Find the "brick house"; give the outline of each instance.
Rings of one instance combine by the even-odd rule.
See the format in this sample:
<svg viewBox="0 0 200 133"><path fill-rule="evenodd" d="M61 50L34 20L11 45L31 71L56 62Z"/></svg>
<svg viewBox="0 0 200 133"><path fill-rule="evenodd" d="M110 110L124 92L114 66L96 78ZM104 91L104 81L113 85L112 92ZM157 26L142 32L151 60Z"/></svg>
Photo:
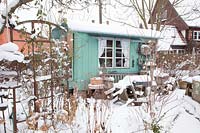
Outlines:
<svg viewBox="0 0 200 133"><path fill-rule="evenodd" d="M4 30L0 35L0 45L1 45L8 42L7 37L7 30L5 27ZM23 38L21 35L21 34L20 30L14 29L13 30L13 34L16 39L18 39L18 40ZM26 47L24 47L26 43L24 42L13 42L16 43L19 47L19 51L24 52L24 48ZM8 30L8 34L10 37L10 27Z"/></svg>
<svg viewBox="0 0 200 133"><path fill-rule="evenodd" d="M198 0L192 0L194 1L188 0L179 1L175 0L165 0L163 3L163 0L157 0L155 4L154 9L152 13L153 22L156 23L160 23L160 24L165 26L164 30L167 29L167 34L165 34L163 39L161 39L159 43L158 41L158 46L160 45L161 46L160 51L163 51L173 53L182 53L187 51L191 52L195 49L196 53L200 53L200 1ZM174 32L169 33L169 29ZM167 41L165 40L168 39Z"/></svg>
<svg viewBox="0 0 200 133"><path fill-rule="evenodd" d="M28 42L26 41L30 40L31 36L31 33L23 31L24 30L16 29L17 28L12 29L12 33L9 26L8 31L7 30L5 27L3 31L0 35L0 45L4 44L5 43L10 42L12 39L12 42L18 45L19 49L19 51L23 53L24 55L28 54L28 51L31 52L31 47L28 46ZM42 40L47 40L47 38L39 36L37 39ZM43 45L48 48L50 46L48 46L49 44L44 41ZM37 48L34 49L37 50Z"/></svg>

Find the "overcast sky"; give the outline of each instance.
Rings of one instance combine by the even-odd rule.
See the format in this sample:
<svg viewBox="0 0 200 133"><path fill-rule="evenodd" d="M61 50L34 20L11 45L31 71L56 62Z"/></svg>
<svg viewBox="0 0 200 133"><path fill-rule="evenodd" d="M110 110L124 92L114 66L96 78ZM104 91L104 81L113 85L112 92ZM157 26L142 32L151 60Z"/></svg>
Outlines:
<svg viewBox="0 0 200 133"><path fill-rule="evenodd" d="M51 4L48 2L52 0L43 0L44 5L43 10L47 13L47 17L44 17L49 21L51 21L55 23L59 24L61 20L61 18L67 18L67 20L71 21L71 20L75 21L79 21L81 22L83 21L90 22L93 20L95 20L95 24L99 22L99 9L97 4L92 4L88 9L80 10L67 10L66 8L62 8L59 6L51 8L51 10L49 10ZM102 10L103 12L103 23L106 23L106 21L109 21L110 25L111 24L117 23L112 21L113 20L119 20L130 24L138 27L139 25L139 19L136 14L134 16L134 12L132 8L128 10L124 8L118 4L114 3L114 0L110 0L109 2L103 3L107 5L104 5ZM37 11L39 9L34 8L28 9L30 7L26 6L23 6L23 8L20 8L14 12L19 17L19 21L28 20L32 20L38 18L36 17ZM34 2L30 2L32 3L28 5L34 5ZM62 13L58 13L58 11L62 11ZM111 6L111 4L113 5L115 6Z"/></svg>

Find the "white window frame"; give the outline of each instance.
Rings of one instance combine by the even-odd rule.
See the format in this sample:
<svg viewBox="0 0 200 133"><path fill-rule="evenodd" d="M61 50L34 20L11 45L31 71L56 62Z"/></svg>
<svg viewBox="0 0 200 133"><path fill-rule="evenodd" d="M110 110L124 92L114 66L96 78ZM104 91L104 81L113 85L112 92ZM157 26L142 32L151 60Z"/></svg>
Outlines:
<svg viewBox="0 0 200 133"><path fill-rule="evenodd" d="M200 41L200 31L193 31L193 40L197 40ZM197 34L195 35L195 33ZM196 36L196 37L195 37Z"/></svg>
<svg viewBox="0 0 200 133"><path fill-rule="evenodd" d="M100 51L100 50L99 51L98 49L99 55L98 59L99 67L100 68L104 68L102 67L109 68L129 68L130 66L130 40L126 39L122 39L106 38L99 38L99 49L100 49L101 49L101 52L100 54ZM113 41L112 50L112 57L107 57L106 52L104 53L105 55L105 57L101 57L102 51L103 53L102 49L105 49L104 50L105 52L108 48L109 47L105 46L105 44L103 46L103 48L101 46L103 45L100 43L106 43L104 42L106 41L107 43L107 40L111 40ZM121 49L122 51L126 52L127 55L124 57L116 57L116 53L117 49ZM121 61L123 61L124 58L124 60L128 61L126 62L126 66L120 66L122 67L116 66L116 60L118 59L122 59ZM127 47L117 48L116 46L116 42L119 41L121 42L121 45L123 45L123 41L125 43L127 43ZM108 59L112 59L112 66L110 67L106 66L107 60ZM100 59L105 59L104 66L100 66ZM122 63L124 62L122 62L120 62Z"/></svg>
<svg viewBox="0 0 200 133"><path fill-rule="evenodd" d="M178 49L178 54L184 54L185 52L185 50L183 49Z"/></svg>
<svg viewBox="0 0 200 133"><path fill-rule="evenodd" d="M101 45L102 46L100 43L103 43L100 41L106 41L107 43L107 40L112 40L112 47L103 46L104 51L105 50L104 54L105 52L105 57L101 57L100 53L99 55L99 59L98 57L99 62L99 66L101 69L100 62L100 58L105 60L104 65L106 65L101 67L109 68L113 68L114 64L113 58L114 54L114 40L110 38L104 39L105 38L99 40L99 50L101 48L102 49ZM112 49L112 57L107 57L107 51L108 49ZM107 62L108 59L112 59L112 66L110 67L106 66Z"/></svg>

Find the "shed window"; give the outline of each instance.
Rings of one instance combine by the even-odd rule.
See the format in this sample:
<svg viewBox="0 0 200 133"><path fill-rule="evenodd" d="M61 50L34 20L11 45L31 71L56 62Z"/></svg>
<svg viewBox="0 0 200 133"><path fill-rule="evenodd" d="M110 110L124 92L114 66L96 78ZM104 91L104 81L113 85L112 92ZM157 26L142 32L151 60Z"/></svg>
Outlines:
<svg viewBox="0 0 200 133"><path fill-rule="evenodd" d="M200 31L194 31L193 34L193 39L196 40L200 40Z"/></svg>
<svg viewBox="0 0 200 133"><path fill-rule="evenodd" d="M129 67L129 48L130 42L128 40L114 39L100 39L99 42L99 65L100 67L115 68L113 67L121 68L125 68Z"/></svg>

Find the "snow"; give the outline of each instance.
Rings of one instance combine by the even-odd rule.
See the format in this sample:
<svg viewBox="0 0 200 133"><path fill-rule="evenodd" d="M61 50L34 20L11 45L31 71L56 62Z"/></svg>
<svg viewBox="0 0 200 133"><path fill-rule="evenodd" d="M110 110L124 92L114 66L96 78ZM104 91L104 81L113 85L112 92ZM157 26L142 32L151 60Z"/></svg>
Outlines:
<svg viewBox="0 0 200 133"><path fill-rule="evenodd" d="M17 72L15 71L9 71L1 70L0 68L0 75L8 76L12 75L13 76L17 76Z"/></svg>
<svg viewBox="0 0 200 133"><path fill-rule="evenodd" d="M180 108L184 109L182 110L180 114L179 119L177 119L171 131L173 133L179 132L184 133L192 132L193 133L199 133L200 129L200 111L199 113L200 108L200 104L199 104L191 99L190 97L186 96L185 96L183 100L184 100L184 101Z"/></svg>
<svg viewBox="0 0 200 133"><path fill-rule="evenodd" d="M105 80L108 81L114 82L114 77L105 77Z"/></svg>
<svg viewBox="0 0 200 133"><path fill-rule="evenodd" d="M90 89L104 89L104 84L95 85L89 84L88 87Z"/></svg>
<svg viewBox="0 0 200 133"><path fill-rule="evenodd" d="M21 52L15 51L17 52L12 52L4 51L0 50L0 61L5 60L10 61L14 61L23 62L24 58L24 56Z"/></svg>
<svg viewBox="0 0 200 133"><path fill-rule="evenodd" d="M194 75L193 80L198 81L200 82L200 76L195 76Z"/></svg>
<svg viewBox="0 0 200 133"><path fill-rule="evenodd" d="M36 39L38 37L38 33L35 33L31 35L30 38L32 39Z"/></svg>
<svg viewBox="0 0 200 133"><path fill-rule="evenodd" d="M83 23L85 22L80 23L71 21L71 23L69 20L68 25L69 27L72 31L83 32L95 34L106 35L115 35L120 36L133 37L137 37L154 38L159 38L160 36L160 32L148 29L142 29L130 27L128 27L115 24L117 25L95 24L97 23Z"/></svg>
<svg viewBox="0 0 200 133"><path fill-rule="evenodd" d="M148 112L146 112L147 104L145 103L140 106L134 106L129 104L133 101L130 98L125 104L119 103L112 104L112 101L106 100L97 100L92 98L88 99L83 99L79 97L78 100L78 107L76 112L76 116L71 125L66 124L66 123L58 125L56 131L51 127L50 132L58 131L61 133L70 132L85 132L89 131L94 132L94 129L100 132L104 132L104 131L116 133L123 133L121 132L129 133L133 132L144 133L144 122L150 123L154 121ZM200 129L200 120L199 122L200 114L200 104L194 101L189 97L185 95L185 91L177 89L168 95L164 96L158 97L153 105L153 110L155 113L155 120L162 119L157 123L162 127L160 132L182 133L186 133L190 132L194 133L198 133ZM17 120L26 120L25 112L21 109L21 113L19 113L20 106L17 106ZM32 131L26 128L25 123L18 123L19 131L32 132ZM55 116L61 115L65 116L68 112L64 110L61 110L57 112L56 111ZM30 120L44 114L42 113L37 113L28 119ZM39 128L44 123L42 119L39 119ZM8 130L12 129L9 122L6 125ZM3 131L3 125L0 125L0 131ZM147 101L147 99L141 99L140 101ZM9 112L5 111L6 117L7 117L8 113ZM25 100L22 104L27 103L27 100ZM106 130L101 129L102 125ZM152 133L152 130L148 130L149 133ZM51 123L50 121L46 120L47 123ZM30 99L34 99L33 95ZM35 132L40 132L39 130Z"/></svg>
<svg viewBox="0 0 200 133"><path fill-rule="evenodd" d="M8 11L9 12L11 8L15 6L19 1L20 0L7 0L8 6L7 12ZM2 13L3 16L6 16L6 7L4 6L3 5L4 9Z"/></svg>
<svg viewBox="0 0 200 133"><path fill-rule="evenodd" d="M194 76L190 77L188 76L184 76L180 79L182 79L182 81L187 81L185 82L192 83L194 81L192 80L199 81L200 83L200 76Z"/></svg>
<svg viewBox="0 0 200 133"><path fill-rule="evenodd" d="M191 128L193 132L191 133L199 133L200 130L199 125L199 121L194 119L192 116L186 113L184 114L180 114L182 115L177 121L174 125L176 128L173 128L172 131L174 133L180 132L183 133L187 133L191 132ZM192 125L191 123L192 121Z"/></svg>
<svg viewBox="0 0 200 133"><path fill-rule="evenodd" d="M119 103L113 104L112 101L106 100L84 99L78 98L78 108L76 112L76 116L71 125L60 123L59 127L57 131L62 133L67 132L94 132L94 130L100 128L98 132L129 133L133 132L144 133L144 122L151 124L153 120L149 112L146 111L148 105L145 103L138 107L129 105L133 101L130 99L128 99L127 103L123 104ZM162 126L161 132L182 133L189 133L187 132L198 133L200 130L200 104L194 101L189 97L184 95L185 91L177 89L168 95L164 96L158 96L153 107L153 111L156 115L155 120L161 119L158 124ZM149 38L160 37L152 33L155 31L141 29L129 28L122 26L99 25L97 24L77 24L77 26L74 22L71 26L72 29L76 31L80 31L89 33L113 35L119 35L131 37L139 36L140 37L151 37ZM17 51L18 49L15 44L11 43L7 43L7 45L0 46L0 60L5 60L12 61L16 60L20 62L22 61L24 57L21 53ZM128 85L132 85L132 82L147 82L151 80L151 77L146 75L135 75L131 76L126 76L118 83L114 86L118 85L123 88ZM28 117L24 115L27 113L22 109L24 107L17 106L17 120L24 120ZM0 87L7 88L19 86L22 85L15 82L8 82L0 85ZM19 132L35 132L28 129L27 128L25 123L18 123ZM9 110L5 111L6 115L6 123L8 131L12 132L12 123L7 122L8 118L10 114ZM36 77L36 81L41 81L51 79L51 75L47 75L45 76L40 76ZM172 39L174 37L169 37L174 44L178 45L182 45L181 40L176 41ZM28 98L19 103L23 104L35 98L34 96L31 96ZM2 73L0 69L0 74L7 75L16 74L16 73L3 71ZM44 113L37 113L33 116L29 118L31 119L37 117L40 115L44 115ZM63 110L59 110L55 115L60 114L66 114L67 112ZM2 106L11 105L11 103L7 102L0 104L0 108ZM191 79L200 81L200 76L196 76ZM168 75L164 73L157 73L157 75L164 76ZM0 132L3 132L3 123L0 126ZM39 119L39 124L40 128L43 123ZM171 34L174 29L171 29L168 35L171 36ZM138 101L146 101L148 100L142 99L138 99ZM99 127L104 127L106 131L102 131L104 130ZM54 132L54 129L51 128L50 132ZM0 16L0 29L1 27L1 18ZM17 0L12 3L16 4ZM14 5L8 5L11 7ZM0 95L4 95L2 92ZM48 119L46 123L49 123ZM153 131L149 130L150 133ZM160 116L164 116L163 118Z"/></svg>
<svg viewBox="0 0 200 133"><path fill-rule="evenodd" d="M1 30L4 23L5 23L5 19L2 18L2 16L6 16L7 14L6 13L10 11L10 9L16 5L19 1L20 0L7 0L8 5L8 9L6 9L6 4L4 2L0 2L0 30Z"/></svg>
<svg viewBox="0 0 200 133"><path fill-rule="evenodd" d="M198 111L200 108L200 104L197 103L187 96L184 96L185 91L177 89L171 95L167 96L162 100L156 102L155 107L155 111L158 118L155 119L159 119L166 111L168 113L163 117L159 123L160 126L162 126L161 132L166 132L177 133L181 132L185 133L190 132L195 133L199 132L200 128L200 121L198 121L195 117L199 118L200 116L199 112ZM141 106L131 106L128 104L109 104L109 106L107 106L108 110L106 112L100 111L101 106L102 106L98 100L96 105L97 109L97 114L105 113L104 115L107 119L107 121L103 121L101 122L106 122L106 127L107 131L111 131L115 133L119 133L126 132L126 133L135 132L143 133L144 131L144 121L151 122L152 122L152 119L149 114L145 111L146 105L144 104ZM80 125L80 132L86 131L85 126L82 126L88 123L86 122L88 118L86 115L89 113L86 113L87 109L81 103L82 107L79 105L77 113L77 121ZM90 105L90 110L91 120L95 119L95 117L94 119L95 113L93 109L91 109L95 107L95 101L94 99L90 102L89 107ZM190 110L188 111L194 115L188 115L188 113L184 110ZM100 120L98 116L97 120L97 124ZM161 114L159 118L159 113L161 110ZM91 121L92 124L95 121ZM128 103L132 102L130 101L130 99ZM151 131L149 130L149 132L153 132Z"/></svg>
<svg viewBox="0 0 200 133"><path fill-rule="evenodd" d="M121 80L117 83L115 83L113 88L118 88L119 90L113 94L112 95L112 96L116 96L117 95L122 94L123 90L127 88L127 87L131 85L132 87L134 81L136 84L139 83L143 83L144 85L151 81L151 77L146 75L128 75L126 76ZM157 85L154 79L153 78L152 85L152 86L156 86ZM105 92L107 93L110 91Z"/></svg>
<svg viewBox="0 0 200 133"><path fill-rule="evenodd" d="M141 49L150 49L150 46L148 45L141 45Z"/></svg>
<svg viewBox="0 0 200 133"><path fill-rule="evenodd" d="M0 88L2 88L6 89L20 87L21 85L21 84L15 81L9 81L5 83L0 83Z"/></svg>
<svg viewBox="0 0 200 133"><path fill-rule="evenodd" d="M8 102L2 102L4 103L0 103L0 108L3 107L7 107L8 106Z"/></svg>
<svg viewBox="0 0 200 133"><path fill-rule="evenodd" d="M26 103L30 102L29 101L37 99L37 97L35 96L30 96L26 99L21 100L21 102Z"/></svg>
<svg viewBox="0 0 200 133"><path fill-rule="evenodd" d="M8 96L8 92L6 91L1 91L0 94L0 96Z"/></svg>
<svg viewBox="0 0 200 133"><path fill-rule="evenodd" d="M24 60L24 55L20 52L18 50L19 48L16 44L10 42L0 45L0 61L4 60L13 61L23 62Z"/></svg>
<svg viewBox="0 0 200 133"><path fill-rule="evenodd" d="M177 27L171 26L165 25L165 26L161 32L161 39L158 40L157 47L157 51L170 51L172 50L171 45L179 45L183 46L187 44L186 43L184 40L183 41L179 34L176 28Z"/></svg>
<svg viewBox="0 0 200 133"><path fill-rule="evenodd" d="M51 75L46 75L44 76L36 76L36 81L40 81L49 80L51 79Z"/></svg>
<svg viewBox="0 0 200 133"><path fill-rule="evenodd" d="M150 82L151 81L151 77L146 75L128 75L124 77L122 81L121 79L118 83L115 83L120 86L121 85L125 86L132 85L133 82Z"/></svg>
<svg viewBox="0 0 200 133"><path fill-rule="evenodd" d="M18 45L15 44L11 42L10 42L0 45L0 50L11 52L18 51L19 49Z"/></svg>
<svg viewBox="0 0 200 133"><path fill-rule="evenodd" d="M156 66L156 63L153 61L145 61L144 65L147 66Z"/></svg>
<svg viewBox="0 0 200 133"><path fill-rule="evenodd" d="M2 29L3 25L5 22L5 21L1 16L0 19L0 29Z"/></svg>
<svg viewBox="0 0 200 133"><path fill-rule="evenodd" d="M168 77L169 75L169 73L166 73L161 70L162 69L156 68L154 71L154 77Z"/></svg>
<svg viewBox="0 0 200 133"><path fill-rule="evenodd" d="M166 84L173 84L174 85L176 81L176 78L174 77L169 77L169 79L163 83Z"/></svg>

